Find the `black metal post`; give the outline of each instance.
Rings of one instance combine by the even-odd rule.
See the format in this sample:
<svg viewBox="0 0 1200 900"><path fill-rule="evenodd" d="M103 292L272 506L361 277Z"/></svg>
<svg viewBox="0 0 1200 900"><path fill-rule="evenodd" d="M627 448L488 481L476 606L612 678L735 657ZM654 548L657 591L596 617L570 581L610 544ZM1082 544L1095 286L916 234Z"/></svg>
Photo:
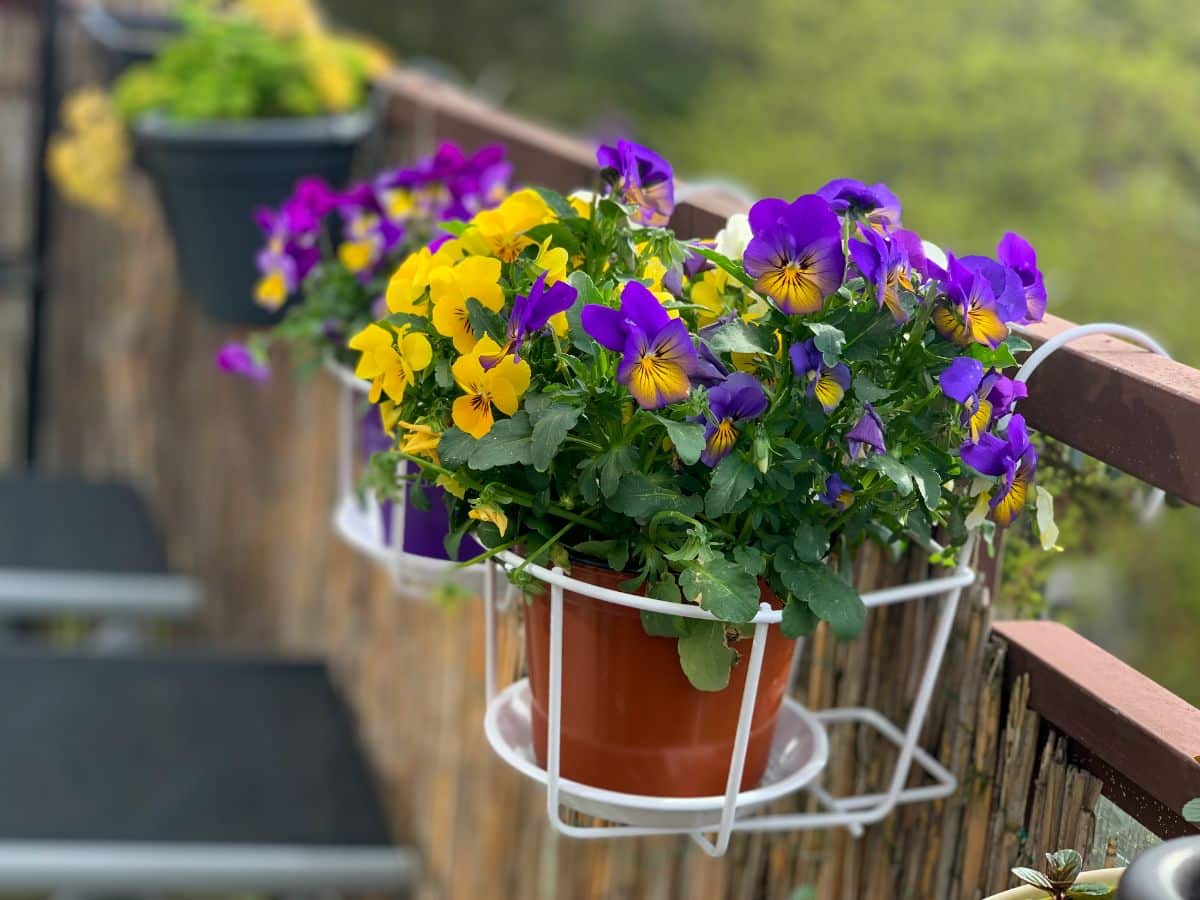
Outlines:
<svg viewBox="0 0 1200 900"><path fill-rule="evenodd" d="M24 431L25 458L27 467L32 468L37 458L37 429L41 405L41 361L50 216L50 187L45 165L47 147L56 123L60 92L57 74L57 54L59 23L59 0L41 0L41 35L39 89L40 114L33 150L34 203L32 244L30 263L30 308L26 363L26 401Z"/></svg>

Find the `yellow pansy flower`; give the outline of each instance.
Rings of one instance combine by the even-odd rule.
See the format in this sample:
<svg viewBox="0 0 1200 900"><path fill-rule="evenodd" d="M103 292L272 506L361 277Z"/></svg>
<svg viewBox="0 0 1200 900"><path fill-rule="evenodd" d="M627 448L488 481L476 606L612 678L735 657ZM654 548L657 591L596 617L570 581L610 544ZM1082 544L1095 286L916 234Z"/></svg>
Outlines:
<svg viewBox="0 0 1200 900"><path fill-rule="evenodd" d="M278 310L288 298L288 288L283 272L278 269L273 269L261 277L257 282L254 289L254 298L257 304L269 310Z"/></svg>
<svg viewBox="0 0 1200 900"><path fill-rule="evenodd" d="M429 303L426 294L433 265L433 256L427 247L423 247L405 258L389 280L385 295L385 302L390 312L429 317Z"/></svg>
<svg viewBox="0 0 1200 900"><path fill-rule="evenodd" d="M725 311L723 295L728 279L727 273L718 267L703 272L698 280L693 283L690 296L692 303L703 308L697 311L697 326L702 328L715 322Z"/></svg>
<svg viewBox="0 0 1200 900"><path fill-rule="evenodd" d="M484 336L477 344L473 353L460 357L452 366L452 372L458 385L464 394L455 400L452 407L452 420L458 428L478 439L490 432L494 423L493 406L510 417L517 411L521 397L529 387L531 372L528 362L515 360L512 355L504 355L496 364L485 369L480 357L497 357L502 350L490 336Z"/></svg>
<svg viewBox="0 0 1200 900"><path fill-rule="evenodd" d="M423 456L431 460L436 464L439 460L437 449L440 443L441 433L424 424L397 421L396 424L406 432L401 439L400 448L403 452L419 457Z"/></svg>
<svg viewBox="0 0 1200 900"><path fill-rule="evenodd" d="M503 536L508 530L508 518L501 508L491 504L482 504L469 511L468 515L471 519L494 524Z"/></svg>
<svg viewBox="0 0 1200 900"><path fill-rule="evenodd" d="M472 220L471 226L464 234L462 239L472 253L492 255L506 262L513 262L524 248L534 242L523 233L537 225L554 220L554 216L548 205L537 192L531 189L523 189L510 195L498 207L478 213Z"/></svg>
<svg viewBox="0 0 1200 900"><path fill-rule="evenodd" d="M501 261L490 257L472 256L465 258L453 266L444 266L434 269L430 274L430 293L433 304L432 320L435 328L441 334L452 339L458 353L470 353L477 343L469 321L467 300L473 298L490 311L499 311L504 303L504 295L499 283L501 272Z"/></svg>
<svg viewBox="0 0 1200 900"><path fill-rule="evenodd" d="M569 255L566 249L559 247L550 248L551 238L547 237L539 247L539 252L534 261L534 266L539 270L546 272L545 284L549 286L566 278Z"/></svg>
<svg viewBox="0 0 1200 900"><path fill-rule="evenodd" d="M383 391L394 403L401 403L408 385L415 379L415 373L428 367L432 360L432 347L424 334L409 331L408 326L403 326L394 333L376 324L370 324L349 340L349 348L360 351L361 357L354 373L357 377L373 381L368 399L373 403L378 402Z"/></svg>
<svg viewBox="0 0 1200 900"><path fill-rule="evenodd" d="M582 218L591 220L591 205L595 195L589 191L579 190L570 194L567 199L568 203L577 214Z"/></svg>

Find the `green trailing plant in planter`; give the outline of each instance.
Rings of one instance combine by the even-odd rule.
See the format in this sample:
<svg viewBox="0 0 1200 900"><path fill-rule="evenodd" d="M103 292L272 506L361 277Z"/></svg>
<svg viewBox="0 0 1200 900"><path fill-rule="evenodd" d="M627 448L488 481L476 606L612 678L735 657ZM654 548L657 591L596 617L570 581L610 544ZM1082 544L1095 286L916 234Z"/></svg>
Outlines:
<svg viewBox="0 0 1200 900"><path fill-rule="evenodd" d="M196 2L181 8L182 29L150 61L128 68L112 87L111 96L88 88L86 115L69 114L80 102L68 98L67 130L54 138L47 163L65 195L108 213L124 212L119 190L128 153L124 132L111 126L119 121L132 133L137 159L156 182L174 239L185 285L210 315L229 321L262 324L278 318L251 302L255 273L251 254L258 238L253 216L256 207L279 204L303 175L314 175L339 186L347 181L356 148L374 128L375 115L369 103L369 83L387 64L386 57L369 44L327 31L315 7L303 0L243 0L237 3Z"/></svg>
<svg viewBox="0 0 1200 900"><path fill-rule="evenodd" d="M859 633L867 611L852 582L854 552L868 541L898 546L939 534L949 545L940 561L951 562L974 528L989 536L1036 503L1040 530L1053 532L1052 497L1034 484L1037 456L1016 406L1026 389L1004 374L1029 347L1006 324L1040 319L1046 299L1033 248L1013 233L1001 240L997 258L945 256L900 225L900 203L885 186L840 179L796 200L762 199L709 242L683 242L666 226L674 204L671 166L647 148L624 142L598 151L605 190L565 198L551 191L523 190L467 221L446 226L456 236L408 257L388 283L388 314L348 342L360 355L358 374L373 381L384 421L395 428L395 449L377 456L377 485L386 491L400 461L418 465L416 478L445 488L456 540L471 529L492 554L518 548L529 562L560 566L603 585L709 610L719 623L648 613L621 640L650 642L628 659L662 661L625 682L622 666L606 666L604 691L617 707L646 712L649 684L667 684L677 703L700 692L737 696L748 624L764 601L783 606L782 635L800 638L823 621L843 640ZM769 648L763 683L785 682L790 655ZM545 709L536 654L545 637L530 637L534 706ZM509 576L537 596L541 588L521 565ZM575 733L569 710L583 708L565 699L564 733ZM755 708L770 717L781 690ZM618 650L589 647L587 654L614 660ZM563 773L573 778L570 750L564 750ZM586 657L567 648L569 664ZM650 715L671 718L677 707Z"/></svg>
<svg viewBox="0 0 1200 900"><path fill-rule="evenodd" d="M1078 897L1113 897L1113 889L1111 885L1080 880L1083 860L1081 855L1075 850L1066 849L1046 854L1046 863L1042 870L1025 867L1012 868L1013 875L1026 885L1045 891L1051 900L1065 900Z"/></svg>

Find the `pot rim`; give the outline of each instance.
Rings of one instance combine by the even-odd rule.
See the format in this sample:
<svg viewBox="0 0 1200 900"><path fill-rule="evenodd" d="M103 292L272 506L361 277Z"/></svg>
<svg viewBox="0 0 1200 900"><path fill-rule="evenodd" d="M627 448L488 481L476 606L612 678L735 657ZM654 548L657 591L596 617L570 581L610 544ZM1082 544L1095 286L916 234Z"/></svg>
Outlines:
<svg viewBox="0 0 1200 900"><path fill-rule="evenodd" d="M182 27L180 20L174 17L149 13L130 13L111 10L101 3L89 3L81 10L79 18L81 26L89 37L112 52L155 54L169 38L175 37Z"/></svg>
<svg viewBox="0 0 1200 900"><path fill-rule="evenodd" d="M348 112L313 116L236 119L212 119L180 121L157 112L148 113L138 118L131 127L138 141L168 144L199 144L252 145L275 142L290 143L353 143L362 139L372 131L379 118L376 98L372 96L362 108Z"/></svg>

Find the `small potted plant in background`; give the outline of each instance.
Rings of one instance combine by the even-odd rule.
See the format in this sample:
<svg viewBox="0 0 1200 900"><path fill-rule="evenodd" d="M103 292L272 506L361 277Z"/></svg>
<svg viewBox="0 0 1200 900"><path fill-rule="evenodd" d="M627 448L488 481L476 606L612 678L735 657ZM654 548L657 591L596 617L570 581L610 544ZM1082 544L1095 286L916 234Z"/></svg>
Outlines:
<svg viewBox="0 0 1200 900"><path fill-rule="evenodd" d="M367 401L380 399L386 380L372 366L374 356L347 345L347 340L387 312L385 294L399 263L420 248L451 237L440 229L442 223L461 220L498 204L507 194L512 168L501 145L488 145L469 155L453 142L445 142L433 153L407 166L388 169L343 191L335 191L319 177L307 176L278 208L261 208L256 215L265 242L255 258L259 276L254 288L254 301L271 313L287 306L284 318L271 329L257 333L247 342L226 344L216 356L220 368L261 380L269 373L268 354L272 344L284 344L302 373L323 366L333 369L343 383L360 387L362 406L355 415L360 427L356 443L365 454L390 447L396 424L390 415L381 420L381 408ZM417 485L406 499L402 511L405 552L436 559L448 559L443 540L449 529L440 487ZM379 507L379 540L390 546L393 514L392 504L385 500ZM481 551L472 541L458 549L461 559ZM403 278L392 280L392 292L403 289Z"/></svg>
<svg viewBox="0 0 1200 900"><path fill-rule="evenodd" d="M768 638L742 786L761 779L796 639L826 621L839 639L858 633L866 608L851 583L854 551L867 540L899 545L939 530L955 553L973 528L991 531L1012 521L1035 496L1047 522L1049 501L1032 488L1037 458L1015 406L1024 389L1002 373L1027 346L1005 324L1040 319L1045 297L1031 248L1013 234L1001 244L1000 256L1019 248L1022 266L979 256L932 258L916 234L901 228L899 203L887 188L842 179L800 199L762 199L710 243L683 243L665 226L674 208L672 167L649 149L623 141L598 153L605 191L567 199L551 191L525 190L451 228L457 237L405 260L387 294L388 314L352 339L382 383L378 402L398 425L394 450L376 456L385 478L401 460L418 464L421 478L445 487L455 539L472 529L490 555L517 549L526 560L509 574L533 598L525 614L535 750L545 763L549 628L548 601L526 564L561 565L574 579L708 610L718 622L646 613L565 593L561 775L591 786L658 796L708 796L723 793L746 671L748 624L764 601L783 609L783 623Z"/></svg>
<svg viewBox="0 0 1200 900"><path fill-rule="evenodd" d="M1041 870L1025 867L1015 867L1011 873L1025 885L993 896L990 900L1063 900L1080 897L1113 897L1124 869L1109 869L1081 873L1083 861L1078 851L1068 849L1045 854L1046 864Z"/></svg>
<svg viewBox="0 0 1200 900"><path fill-rule="evenodd" d="M137 158L154 180L170 226L185 288L199 299L207 314L225 321L259 325L277 320L278 315L252 302L255 271L251 250L259 238L253 215L256 207L278 204L305 173L339 186L348 180L355 151L374 128L377 115L370 104L369 82L387 66L386 57L372 45L327 31L316 8L303 0L241 0L237 3L195 2L180 7L181 32L165 42L151 61L129 67L115 83L111 95L117 118L132 130ZM50 169L62 185L78 179L71 166L89 166L89 130L72 128L51 147ZM66 187L67 194L85 200L81 193Z"/></svg>

